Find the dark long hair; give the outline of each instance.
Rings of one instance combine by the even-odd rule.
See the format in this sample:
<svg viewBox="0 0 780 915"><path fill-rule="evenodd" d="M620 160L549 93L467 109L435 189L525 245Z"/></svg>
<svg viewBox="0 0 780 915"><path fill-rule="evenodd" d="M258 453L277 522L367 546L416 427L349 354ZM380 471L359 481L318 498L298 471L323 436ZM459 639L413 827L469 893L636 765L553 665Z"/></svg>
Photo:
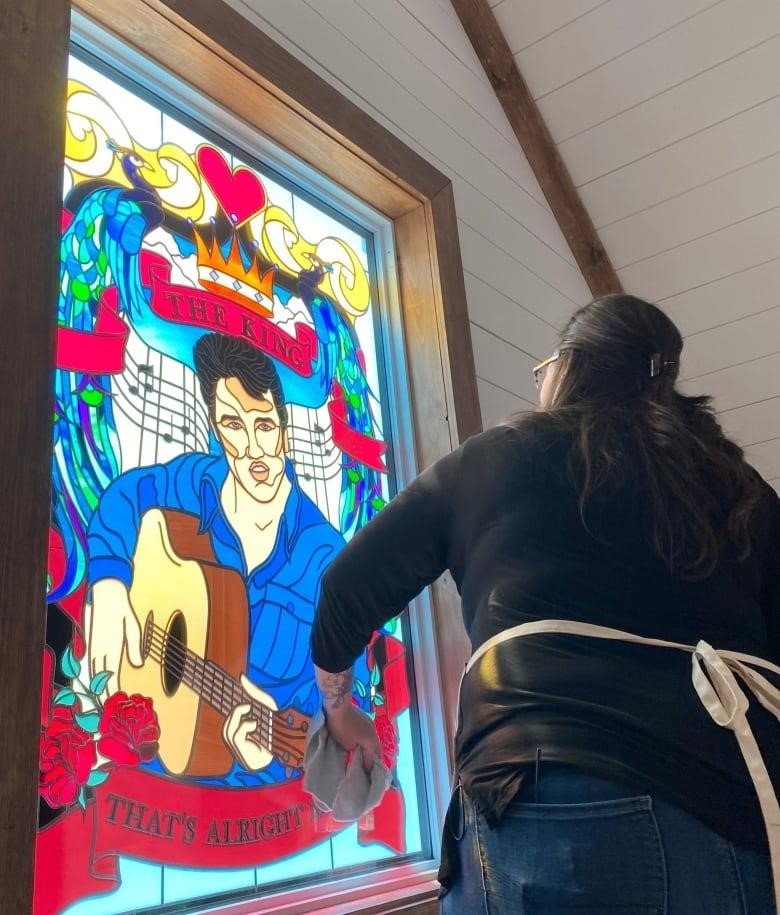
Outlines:
<svg viewBox="0 0 780 915"><path fill-rule="evenodd" d="M675 324L656 306L629 295L607 295L576 311L560 337L560 353L548 415L572 431L574 442L570 467L579 487L579 508L585 524L590 496L610 481L640 480L648 516L648 534L654 550L676 576L686 579L703 579L713 571L723 548L730 542L742 560L751 553L751 520L763 497L760 478L745 461L742 450L723 434L708 396L685 396L676 389L683 340Z"/></svg>

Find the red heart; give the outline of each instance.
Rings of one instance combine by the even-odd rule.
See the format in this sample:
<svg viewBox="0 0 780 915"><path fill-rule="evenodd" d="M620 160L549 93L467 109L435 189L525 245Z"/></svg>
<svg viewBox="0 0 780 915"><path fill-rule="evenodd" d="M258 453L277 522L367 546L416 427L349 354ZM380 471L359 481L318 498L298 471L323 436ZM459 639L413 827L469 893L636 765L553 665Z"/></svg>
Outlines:
<svg viewBox="0 0 780 915"><path fill-rule="evenodd" d="M267 197L262 183L254 173L244 166L232 170L222 154L215 148L208 146L200 146L196 152L197 163L204 178L233 225L239 227L261 211L266 203Z"/></svg>

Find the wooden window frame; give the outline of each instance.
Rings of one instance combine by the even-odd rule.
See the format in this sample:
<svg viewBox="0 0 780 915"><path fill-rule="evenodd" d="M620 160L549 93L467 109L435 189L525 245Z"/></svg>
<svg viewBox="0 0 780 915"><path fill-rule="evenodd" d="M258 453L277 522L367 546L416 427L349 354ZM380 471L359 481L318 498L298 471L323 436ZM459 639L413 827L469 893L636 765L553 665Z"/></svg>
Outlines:
<svg viewBox="0 0 780 915"><path fill-rule="evenodd" d="M481 423L451 180L231 8L216 0L72 0L9 0L0 37L0 115L4 124L15 124L0 175L0 265L3 338L0 377L6 396L4 447L0 451L0 515L5 523L0 542L0 831L0 912L31 912L36 821L41 666L46 608L41 589L45 580L49 513L52 390L65 94L71 6L390 219L393 223L417 466L423 468L481 428ZM446 575L432 590L440 678L447 736L454 734L457 685L467 651L455 591ZM403 899L367 902L361 912L435 912L430 874L419 885L409 884ZM257 899L229 907L235 914L257 912Z"/></svg>

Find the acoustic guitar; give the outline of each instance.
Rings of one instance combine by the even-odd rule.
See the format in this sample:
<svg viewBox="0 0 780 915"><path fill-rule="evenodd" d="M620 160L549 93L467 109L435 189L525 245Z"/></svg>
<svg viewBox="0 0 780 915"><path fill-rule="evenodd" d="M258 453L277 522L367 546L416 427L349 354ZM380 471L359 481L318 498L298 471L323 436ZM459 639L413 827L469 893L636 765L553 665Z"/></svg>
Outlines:
<svg viewBox="0 0 780 915"><path fill-rule="evenodd" d="M248 704L259 726L249 737L262 749L262 768L275 758L292 769L301 768L310 718L291 708L280 711L270 695L264 694L262 702L248 696L239 683L239 675L246 670L249 626L249 611L244 582L240 574L217 564L208 534L199 532L199 519L182 511L151 509L142 516L134 558L130 602L142 631L142 666L132 665L124 648L119 673L119 688L129 694L138 693L151 698L160 725L159 758L169 774L211 778L228 773L235 760L221 733L226 718L238 704Z"/></svg>

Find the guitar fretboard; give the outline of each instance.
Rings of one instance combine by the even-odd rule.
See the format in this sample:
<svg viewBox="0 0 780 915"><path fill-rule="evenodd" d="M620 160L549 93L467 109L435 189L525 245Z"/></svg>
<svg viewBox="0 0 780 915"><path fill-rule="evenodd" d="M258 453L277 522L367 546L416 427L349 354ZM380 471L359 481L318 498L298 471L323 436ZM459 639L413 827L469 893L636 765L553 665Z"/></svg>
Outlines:
<svg viewBox="0 0 780 915"><path fill-rule="evenodd" d="M267 750L275 753L273 742L273 725L274 711L268 707L251 699L236 680L216 664L202 658L177 639L172 637L158 626L154 625L152 638L151 655L167 670L174 670L179 679L224 716L228 716L238 705L246 704L250 705L250 715L259 722L256 731L248 736Z"/></svg>

